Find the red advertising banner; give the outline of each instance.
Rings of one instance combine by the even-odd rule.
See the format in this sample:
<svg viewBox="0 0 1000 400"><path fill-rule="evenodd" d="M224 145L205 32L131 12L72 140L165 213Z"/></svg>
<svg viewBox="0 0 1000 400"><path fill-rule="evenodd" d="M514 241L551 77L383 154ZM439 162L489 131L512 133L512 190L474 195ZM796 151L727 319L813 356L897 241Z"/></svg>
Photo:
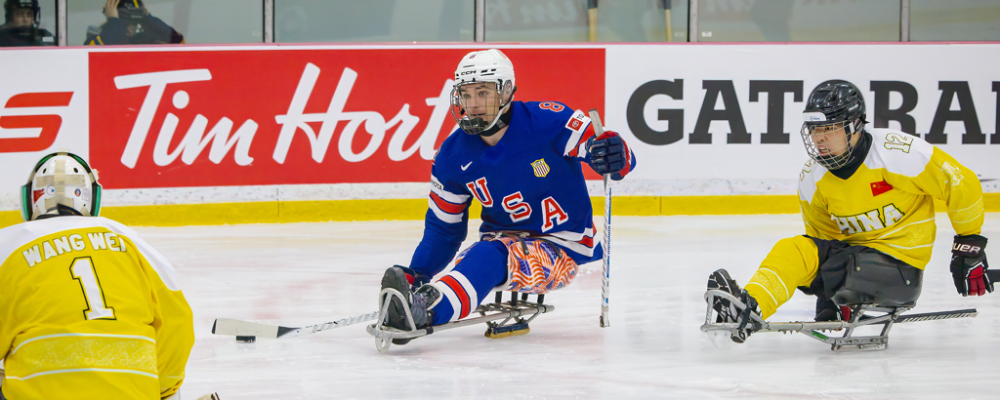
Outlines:
<svg viewBox="0 0 1000 400"><path fill-rule="evenodd" d="M456 125L450 114L451 77L458 62L469 49L300 49L278 50L126 52L90 52L90 157L106 188L136 188L323 183L420 182L428 180L433 153ZM532 101L556 100L576 109L596 108L603 113L605 68L604 49L503 49L514 63L518 89L515 100Z"/></svg>
<svg viewBox="0 0 1000 400"><path fill-rule="evenodd" d="M0 138L0 152L29 152L45 150L54 143L63 121L61 116L56 114L0 115L0 128L7 129L40 128L40 132L35 137L13 138ZM41 107L68 107L74 92L41 92L39 93L23 93L12 96L7 101L4 108L6 110Z"/></svg>

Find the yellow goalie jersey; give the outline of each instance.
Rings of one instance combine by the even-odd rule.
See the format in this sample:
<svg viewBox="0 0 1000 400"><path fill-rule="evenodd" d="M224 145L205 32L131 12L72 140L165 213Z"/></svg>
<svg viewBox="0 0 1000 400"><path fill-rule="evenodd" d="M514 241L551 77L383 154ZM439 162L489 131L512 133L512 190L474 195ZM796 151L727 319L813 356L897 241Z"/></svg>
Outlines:
<svg viewBox="0 0 1000 400"><path fill-rule="evenodd" d="M0 253L4 258L0 270L0 354L4 354L5 377L1 389L7 399L159 399L173 395L180 387L194 338L191 310L178 286L174 270L170 263L132 230L112 220L96 217L60 216L23 223L0 230Z"/></svg>
<svg viewBox="0 0 1000 400"><path fill-rule="evenodd" d="M949 219L958 235L979 234L984 220L984 208L981 184L976 175L945 152L917 137L889 129L869 129L872 139L871 146L863 163L847 180L841 179L811 160L806 163L800 176L799 191L800 204L807 234L820 239L833 239L876 249L917 268L924 269L930 259L936 232L934 198L946 203Z"/></svg>

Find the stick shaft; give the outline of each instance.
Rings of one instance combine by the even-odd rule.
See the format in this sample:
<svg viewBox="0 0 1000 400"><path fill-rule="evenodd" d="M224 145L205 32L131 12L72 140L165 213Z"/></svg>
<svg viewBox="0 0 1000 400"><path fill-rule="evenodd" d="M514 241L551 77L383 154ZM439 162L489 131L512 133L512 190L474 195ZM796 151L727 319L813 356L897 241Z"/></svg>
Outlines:
<svg viewBox="0 0 1000 400"><path fill-rule="evenodd" d="M986 272L992 282L997 283L1000 281L1000 269L996 270L991 269Z"/></svg>
<svg viewBox="0 0 1000 400"><path fill-rule="evenodd" d="M665 12L665 28L666 32L667 42L672 42L673 35L672 31L671 14L671 10L667 9Z"/></svg>
<svg viewBox="0 0 1000 400"><path fill-rule="evenodd" d="M609 182L609 176L605 174L604 179L605 211L604 212L604 239L605 249L604 247L602 282L602 299L601 322L601 327L610 327L609 312L610 282L610 266L611 244L611 188Z"/></svg>
<svg viewBox="0 0 1000 400"><path fill-rule="evenodd" d="M597 28L598 6L596 0L588 0L588 40L591 42L597 42Z"/></svg>
<svg viewBox="0 0 1000 400"><path fill-rule="evenodd" d="M605 201L604 214L604 241L603 239L604 252L602 260L602 299L600 323L600 327L610 327L609 310L610 284L610 266L611 244L611 191L609 174L603 175L603 184ZM594 125L596 135L599 137L604 134L604 129L598 113L594 108L589 113Z"/></svg>
<svg viewBox="0 0 1000 400"><path fill-rule="evenodd" d="M671 16L672 0L661 0L661 5L665 12L665 20L666 42L672 42L672 36L673 38L672 29L672 20Z"/></svg>

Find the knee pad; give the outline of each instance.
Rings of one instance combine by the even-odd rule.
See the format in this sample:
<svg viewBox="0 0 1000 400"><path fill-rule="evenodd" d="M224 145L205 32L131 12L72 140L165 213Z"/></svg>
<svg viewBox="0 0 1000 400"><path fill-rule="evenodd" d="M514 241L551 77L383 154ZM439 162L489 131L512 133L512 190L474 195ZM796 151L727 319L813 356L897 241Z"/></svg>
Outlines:
<svg viewBox="0 0 1000 400"><path fill-rule="evenodd" d="M885 307L914 306L921 292L922 278L923 271L885 254L871 249L862 247L859 251L848 251L846 262L843 266L843 285L834 291L831 299L838 305L872 304Z"/></svg>

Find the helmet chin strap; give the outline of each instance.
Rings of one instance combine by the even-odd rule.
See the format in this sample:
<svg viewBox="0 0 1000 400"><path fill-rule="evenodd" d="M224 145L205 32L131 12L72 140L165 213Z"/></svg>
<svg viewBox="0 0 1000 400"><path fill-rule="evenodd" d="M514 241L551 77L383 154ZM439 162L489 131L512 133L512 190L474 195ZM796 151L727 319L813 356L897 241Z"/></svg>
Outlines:
<svg viewBox="0 0 1000 400"><path fill-rule="evenodd" d="M503 112L498 119L494 126L490 128L479 133L480 136L487 137L493 136L506 126L508 126L511 118L511 113L508 105L504 108Z"/></svg>
<svg viewBox="0 0 1000 400"><path fill-rule="evenodd" d="M493 127L490 128L479 133L480 136L487 137L493 136L506 126L508 126L511 118L510 106L513 101L513 94L517 92L517 87L513 87L509 97L508 103L502 107L500 111L501 113Z"/></svg>

